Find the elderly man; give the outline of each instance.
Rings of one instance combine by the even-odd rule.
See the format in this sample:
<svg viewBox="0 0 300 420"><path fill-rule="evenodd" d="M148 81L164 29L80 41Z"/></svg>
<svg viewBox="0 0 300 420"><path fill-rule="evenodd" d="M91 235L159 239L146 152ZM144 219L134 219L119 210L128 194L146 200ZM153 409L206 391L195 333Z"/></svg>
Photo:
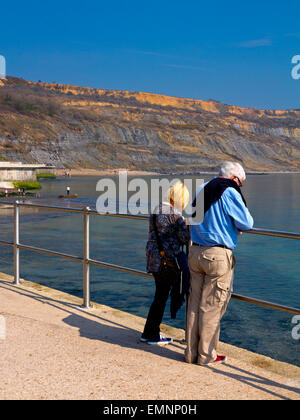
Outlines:
<svg viewBox="0 0 300 420"><path fill-rule="evenodd" d="M226 162L221 165L219 176L202 185L204 189L204 218L201 224L191 225L191 233L192 245L189 252L189 264L191 275L191 286L188 304L186 337L187 341L187 347L185 353L186 363L196 363L201 365L221 363L226 362L227 357L223 355L218 355L216 351L219 339L220 329L220 320L225 312L232 293L233 270L235 259L232 251L237 245L238 234L253 227L253 219L248 210L243 196L240 189L242 183L246 178L245 171L239 163L233 162Z"/></svg>

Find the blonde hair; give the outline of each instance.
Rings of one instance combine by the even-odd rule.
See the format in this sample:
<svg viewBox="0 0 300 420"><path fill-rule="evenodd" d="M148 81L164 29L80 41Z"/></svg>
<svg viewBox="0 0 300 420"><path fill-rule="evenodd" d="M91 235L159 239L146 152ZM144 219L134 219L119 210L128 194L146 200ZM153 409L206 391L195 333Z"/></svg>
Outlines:
<svg viewBox="0 0 300 420"><path fill-rule="evenodd" d="M184 184L183 182L179 181L173 185L169 188L165 196L165 200L181 211L185 208L188 203L189 199L189 193L188 189Z"/></svg>

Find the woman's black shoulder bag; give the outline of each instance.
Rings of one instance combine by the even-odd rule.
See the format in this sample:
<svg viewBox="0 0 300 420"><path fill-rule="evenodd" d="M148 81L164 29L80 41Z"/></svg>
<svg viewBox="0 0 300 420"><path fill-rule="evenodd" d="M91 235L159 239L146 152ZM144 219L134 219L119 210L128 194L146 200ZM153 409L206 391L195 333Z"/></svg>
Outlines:
<svg viewBox="0 0 300 420"><path fill-rule="evenodd" d="M162 242L159 236L157 228L157 219L156 214L153 214L153 222L154 230L158 247L161 257L161 265L159 271L160 272L170 268L177 270L180 270L180 268L176 258L171 258L171 259L166 257L165 252L163 248Z"/></svg>

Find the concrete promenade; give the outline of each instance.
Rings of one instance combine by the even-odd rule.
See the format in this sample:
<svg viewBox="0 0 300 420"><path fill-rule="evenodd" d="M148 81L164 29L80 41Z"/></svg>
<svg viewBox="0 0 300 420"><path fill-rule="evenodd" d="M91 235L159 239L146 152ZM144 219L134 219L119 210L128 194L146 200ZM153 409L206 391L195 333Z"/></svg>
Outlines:
<svg viewBox="0 0 300 420"><path fill-rule="evenodd" d="M105 399L110 400L153 399L180 400L223 399L300 399L300 368L284 363L226 344L220 343L220 352L228 355L228 364L211 367L204 367L184 363L184 346L180 341L184 336L184 331L164 326L163 331L174 338L174 343L166 347L151 346L139 341L145 319L98 304L90 310L81 308L82 300L73 296L26 281L20 286L13 285L11 276L0 273L0 314L6 325L6 336L0 335L0 399Z"/></svg>

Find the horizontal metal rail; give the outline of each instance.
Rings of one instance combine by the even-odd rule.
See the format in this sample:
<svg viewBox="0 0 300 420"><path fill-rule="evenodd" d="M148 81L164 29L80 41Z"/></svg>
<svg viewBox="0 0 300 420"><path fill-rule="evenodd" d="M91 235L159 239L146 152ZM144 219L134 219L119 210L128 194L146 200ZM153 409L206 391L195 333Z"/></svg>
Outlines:
<svg viewBox="0 0 300 420"><path fill-rule="evenodd" d="M16 201L16 202L12 202L0 201L0 205L9 204L13 210L15 203L19 206L25 207L36 208L46 209L70 213L86 214L93 215L97 215L113 217L126 218L142 220L148 220L148 216L144 215L138 215L106 213L100 213L96 210L77 208L66 207L46 205L42 204L34 203L23 203Z"/></svg>
<svg viewBox="0 0 300 420"><path fill-rule="evenodd" d="M83 301L83 306L90 307L90 297L89 289L90 285L89 276L89 265L95 265L100 267L119 271L152 279L152 275L143 271L89 258L89 215L96 215L125 218L143 220L148 220L148 216L123 214L99 213L95 210L87 208L83 209L54 206L32 203L6 202L1 201L0 205L7 204L12 205L14 210L14 217L15 233L13 242L0 240L0 245L6 245L14 248L15 284L20 284L19 273L19 249L35 252L80 262L84 264L84 273L83 288L84 292ZM41 248L31 246L19 243L19 207L31 207L71 213L84 214L84 257L77 256ZM278 310L299 315L300 309L275 303L249 297L233 293L231 298L241 301L272 309ZM300 234L297 233L254 228L245 232L247 233L294 239L300 239Z"/></svg>
<svg viewBox="0 0 300 420"><path fill-rule="evenodd" d="M287 312L294 314L300 314L300 309L295 308L278 304L249 297L233 293L231 298L238 300L262 306ZM117 265L105 262L92 259L89 259L85 261L89 264L95 265L104 268L112 269L127 273L145 277L152 278L152 275L143 271ZM45 249L18 244L17 248L26 250L59 257L69 259L75 261L83 262L85 260L80 257L68 254L61 253ZM13 243L4 243L9 245L13 246ZM0 243L6 242L5 241L1 241Z"/></svg>
<svg viewBox="0 0 300 420"><path fill-rule="evenodd" d="M249 297L238 294L233 293L231 298L241 301L249 303L268 308L290 313L293 314L300 315L300 309L275 303Z"/></svg>
<svg viewBox="0 0 300 420"><path fill-rule="evenodd" d="M244 232L246 232L246 233L262 235L277 237L292 239L300 239L300 234L291 232L281 231L270 230L264 229L253 228Z"/></svg>
<svg viewBox="0 0 300 420"><path fill-rule="evenodd" d="M0 240L0 244L3 245L14 246L14 244L15 243L11 242Z"/></svg>
<svg viewBox="0 0 300 420"><path fill-rule="evenodd" d="M76 208L56 206L47 205L35 203L23 203L17 202L18 206L36 208L47 209L55 211L83 214L96 215L112 217L125 218L141 220L148 220L149 217L145 215L138 215L106 213L100 213L95 210L87 210L80 208ZM252 229L245 231L245 233L262 235L279 237L291 239L300 239L300 233L289 232L285 231L281 231L266 229L256 228L252 228ZM13 207L15 203L13 202L0 201L0 205L8 204Z"/></svg>
<svg viewBox="0 0 300 420"><path fill-rule="evenodd" d="M87 261L91 264L93 264L103 268L107 268L116 270L132 274L150 278L152 278L154 277L150 274L140 270L134 269L128 268L130 267L125 267L105 262L104 262L91 259Z"/></svg>
<svg viewBox="0 0 300 420"><path fill-rule="evenodd" d="M17 244L16 247L19 249L36 252L52 256L59 257L75 261L83 262L85 260L81 257L80 257L68 254L58 252L47 249L39 248L21 244Z"/></svg>

